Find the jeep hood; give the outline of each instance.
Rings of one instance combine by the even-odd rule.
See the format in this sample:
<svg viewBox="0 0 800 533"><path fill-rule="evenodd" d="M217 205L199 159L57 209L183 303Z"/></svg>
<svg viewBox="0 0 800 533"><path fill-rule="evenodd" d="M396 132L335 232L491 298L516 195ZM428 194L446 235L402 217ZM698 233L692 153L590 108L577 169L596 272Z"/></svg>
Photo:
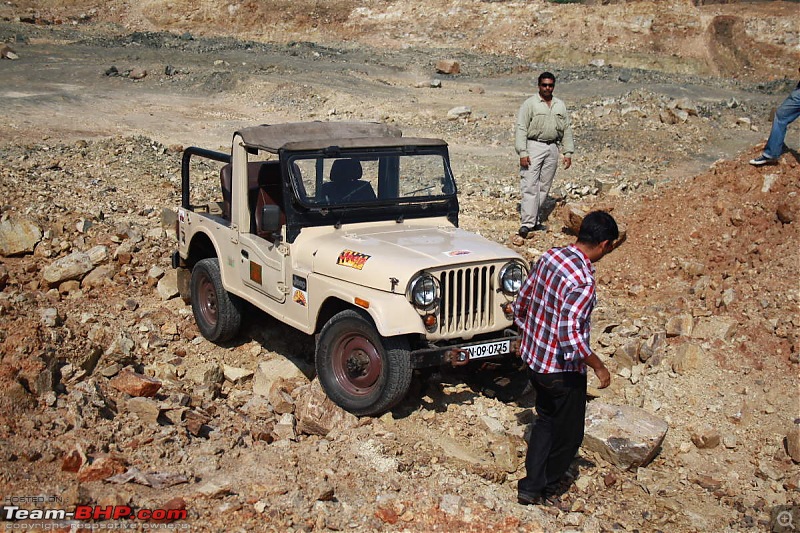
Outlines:
<svg viewBox="0 0 800 533"><path fill-rule="evenodd" d="M502 262L521 257L506 247L473 233L449 226L406 226L400 224L389 227L344 228L338 232L315 238L312 245L315 249L313 268L315 273L382 290L392 291L392 277L397 279L393 292L404 293L411 277L419 271L441 269L456 265Z"/></svg>

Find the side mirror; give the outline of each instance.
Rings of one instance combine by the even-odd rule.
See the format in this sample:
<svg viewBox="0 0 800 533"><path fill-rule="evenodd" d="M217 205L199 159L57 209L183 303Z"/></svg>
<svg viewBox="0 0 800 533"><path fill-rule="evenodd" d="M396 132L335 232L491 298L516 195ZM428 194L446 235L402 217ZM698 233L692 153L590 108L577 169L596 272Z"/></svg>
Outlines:
<svg viewBox="0 0 800 533"><path fill-rule="evenodd" d="M280 217L280 207L276 205L263 205L259 214L260 228L260 232L268 233L273 233L278 232L281 226Z"/></svg>

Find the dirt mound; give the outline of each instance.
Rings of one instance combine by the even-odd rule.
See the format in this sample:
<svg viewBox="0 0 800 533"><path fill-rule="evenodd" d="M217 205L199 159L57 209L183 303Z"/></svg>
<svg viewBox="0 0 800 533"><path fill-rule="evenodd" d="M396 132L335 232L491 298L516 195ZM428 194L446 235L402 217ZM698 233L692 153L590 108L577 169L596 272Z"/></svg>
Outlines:
<svg viewBox="0 0 800 533"><path fill-rule="evenodd" d="M769 130L769 113L790 86L779 78L796 76L796 3L772 2L695 6L690 2L641 2L607 5L490 2L292 3L268 10L265 3L164 2L20 2L0 4L0 35L17 50L18 60L4 62L0 138L0 224L4 230L26 221L42 231L27 253L0 258L0 442L0 475L8 503L71 510L77 505L130 505L138 510L185 506L188 526L201 531L260 530L289 531L533 531L572 530L707 531L768 529L777 512L797 502L800 480L797 400L800 158L793 123L787 141L791 149L774 166L750 167ZM515 481L521 476L533 398L517 361L415 375L413 392L390 414L337 427L323 435L301 430L297 412L311 387L305 374L315 341L258 313L248 313L241 337L222 347L201 338L188 307L170 291L175 210L180 203L180 150L189 145L225 150L236 127L296 120L378 120L397 125L410 135L441 137L450 143L463 227L515 248L528 259L575 239L561 228L566 207L607 208L628 228L626 244L598 264L599 304L593 323L593 347L613 370L612 386L592 400L642 408L670 426L654 462L631 472L584 448L573 466L568 511L517 506ZM557 174L547 231L514 246L519 197L512 129L515 111L532 89L531 74L547 67L560 72L557 93L565 98L574 120L577 150L571 169ZM54 263L92 252L91 272L50 284L44 274ZM265 395L252 377L263 365L291 365L294 374ZM154 397L134 397L116 386L121 373L162 384ZM462 75L439 75L432 64L445 56L462 60ZM457 103L471 108L468 116L451 120L446 114Z"/></svg>
<svg viewBox="0 0 800 533"><path fill-rule="evenodd" d="M785 59L785 50L782 46L760 41L747 31L747 21L737 16L729 15L714 16L708 27L708 42L709 64L714 70L714 74L729 77L740 77L746 72L754 72L759 71L762 65L773 65Z"/></svg>
<svg viewBox="0 0 800 533"><path fill-rule="evenodd" d="M797 223L800 210L800 163L791 155L778 165L755 169L744 161L720 161L708 172L639 199L633 204L624 202L616 208L631 229L627 251L609 259L619 277L613 281L619 290L640 285L634 290L651 305L656 302L685 311L697 313L700 308L712 313L734 316L743 327L741 331L748 339L741 348L751 364L760 367L765 352L786 364L800 353L800 340L796 333L798 288L786 283L788 271L800 275L800 248L800 227Z"/></svg>
<svg viewBox="0 0 800 533"><path fill-rule="evenodd" d="M793 76L800 54L796 46L800 16L794 2L734 2L698 6L690 2L630 2L608 5L557 4L542 0L522 4L477 1L453 5L446 1L393 3L371 2L356 4L347 0L324 2L301 1L232 3L225 6L211 0L173 0L166 8L161 1L130 2L119 0L99 4L90 0L76 0L56 3L27 0L0 7L0 15L7 19L21 18L46 24L80 24L94 22L118 24L127 30L185 32L206 36L230 36L264 42L314 41L321 43L354 42L378 47L400 49L414 46L452 50L474 50L497 55L513 55L522 60L577 66L598 60L620 67L655 69L671 72L723 75L760 81Z"/></svg>

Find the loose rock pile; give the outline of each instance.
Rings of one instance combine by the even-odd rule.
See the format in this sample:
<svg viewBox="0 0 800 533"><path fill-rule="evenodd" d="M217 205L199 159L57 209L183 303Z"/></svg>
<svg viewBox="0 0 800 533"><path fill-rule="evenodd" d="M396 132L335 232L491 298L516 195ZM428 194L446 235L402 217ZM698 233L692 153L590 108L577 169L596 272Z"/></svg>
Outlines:
<svg viewBox="0 0 800 533"><path fill-rule="evenodd" d="M114 40L96 37L84 44L109 55L88 66L71 57L71 65L92 73L109 99L116 90L166 92L168 97L198 91L223 91L266 116L305 119L381 119L401 125L408 135L440 136L451 143L462 208L461 226L513 247L532 261L548 248L573 241L574 214L605 207L626 226L626 241L598 265L600 305L593 320L593 346L614 373L610 389L593 390L586 442L572 468L573 484L564 497L567 510L517 506L515 481L522 476L528 428L535 415L532 396L517 362L420 373L408 398L389 415L358 420L330 404L313 378L313 339L256 312L247 315L242 335L230 345L216 346L200 337L188 306L180 299L170 263L182 148L167 126L147 134L84 136L80 125L47 123L66 137L42 135L33 106L25 116L35 124L26 130L16 118L0 146L0 400L0 484L6 496L60 498L59 505L128 505L143 509L186 509L190 526L199 530L352 531L594 531L623 530L699 531L767 529L776 509L796 502L800 480L800 426L797 422L798 316L800 165L793 151L777 165L755 169L745 162L759 150L778 85L756 88L735 80L699 80L600 64L558 71L564 91L586 80L617 91L606 96L576 90L569 100L581 152L569 172L559 170L546 231L527 241L516 241L518 189L510 126L523 92L506 89L514 81L496 74L545 67L469 52L451 74L426 73L439 82L417 87L403 71L432 58L415 50L368 54L355 47L296 43L258 48L260 63L253 66L252 43L137 32ZM24 39L14 49L19 62L35 59L46 65L53 50L31 52ZM711 163L722 146L742 146L742 139L755 139L745 152ZM324 83L297 82L294 78L323 66L331 70ZM115 62L122 72L150 72L139 80L102 75ZM225 128L251 115L219 112ZM203 60L186 69L187 52L200 52ZM176 54L163 63L148 54L167 50ZM18 25L1 26L9 36L23 33ZM649 32L647 18L636 18L634 27ZM447 112L460 105L470 110L448 119ZM689 84L702 95L680 96ZM261 75L273 85L247 84ZM120 49L137 50L120 61Z"/></svg>
<svg viewBox="0 0 800 533"><path fill-rule="evenodd" d="M744 525L767 521L770 507L789 503L798 484L798 430L784 399L795 388L787 365L797 365L797 290L785 286L779 266L796 264L797 165L783 163L766 177L740 162L721 163L683 188L665 187L646 197L623 196L613 211L629 228L626 241L600 266L601 302L594 327L596 348L616 375L610 390L594 391L600 402L641 408L628 427L641 428L653 414L668 430L644 449L645 456L631 462L630 450L614 449L622 434L595 438L591 424L570 497L572 513L552 515L513 504L514 480L523 474L524 439L533 404L516 367L421 376L413 393L392 415L360 421L334 407L310 378L313 340L262 317L251 317L241 344L217 348L200 337L187 306L178 297L168 260L175 243L169 229L175 215L164 207L178 200L176 176L179 154L144 138L4 147L10 164L4 167L2 231L2 314L6 442L12 445L3 461L32 476L29 483L14 475L15 489L63 494L69 503L127 502L143 508L164 506L178 493L193 520L214 523L217 512L243 523L266 521L276 528L378 529L391 525L423 529L433 524L508 529L534 520L546 528L555 521L588 531L619 520L636 527L713 528L722 523ZM682 228L664 229L663 217L680 219ZM549 231L545 238L568 243L569 235ZM468 212L476 205L468 194L462 207ZM714 189L715 199L691 192ZM686 513L687 492L694 502Z"/></svg>

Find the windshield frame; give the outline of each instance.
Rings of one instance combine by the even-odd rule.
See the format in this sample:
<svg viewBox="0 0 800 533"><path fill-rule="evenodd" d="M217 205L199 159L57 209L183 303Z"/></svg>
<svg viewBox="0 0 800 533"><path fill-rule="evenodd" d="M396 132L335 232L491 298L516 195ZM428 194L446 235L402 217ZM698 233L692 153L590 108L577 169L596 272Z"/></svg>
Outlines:
<svg viewBox="0 0 800 533"><path fill-rule="evenodd" d="M285 154L285 161L294 198L299 205L309 210L369 209L378 207L439 204L446 204L456 197L458 192L457 187L450 164L447 146L410 146L343 149L334 146L322 150L294 151ZM303 176L298 175L299 168L295 163L299 160L317 160L313 181L315 190L331 182L327 181L330 168L328 162L336 159L355 159L360 161L362 165L378 165L378 176L373 176L375 198L367 201L342 199L331 201L318 201L307 195L306 184L310 182L307 173ZM442 166L441 192L433 195L387 196L386 190L394 187L399 195L401 185L400 176L390 174L397 171L404 158L415 156L434 156L440 159ZM432 184L421 189L433 188L437 184ZM394 169L392 165L392 160L396 161ZM369 184L368 180L363 180L365 185Z"/></svg>
<svg viewBox="0 0 800 533"><path fill-rule="evenodd" d="M458 227L458 216L459 210L457 185L452 172L447 145L425 146L406 146L389 147L342 149L335 147L311 150L280 150L279 157L284 181L287 242L293 243L304 227L340 227L344 224L387 222L400 223L404 220L431 218L446 218L454 227ZM404 153L433 154L442 156L445 171L452 183L452 192L435 197L414 196L407 199L358 203L348 203L340 205L321 205L309 202L305 198L302 181L298 180L292 164L297 158L313 158L320 157L331 158L359 154L365 154L372 158L381 155L399 155Z"/></svg>

